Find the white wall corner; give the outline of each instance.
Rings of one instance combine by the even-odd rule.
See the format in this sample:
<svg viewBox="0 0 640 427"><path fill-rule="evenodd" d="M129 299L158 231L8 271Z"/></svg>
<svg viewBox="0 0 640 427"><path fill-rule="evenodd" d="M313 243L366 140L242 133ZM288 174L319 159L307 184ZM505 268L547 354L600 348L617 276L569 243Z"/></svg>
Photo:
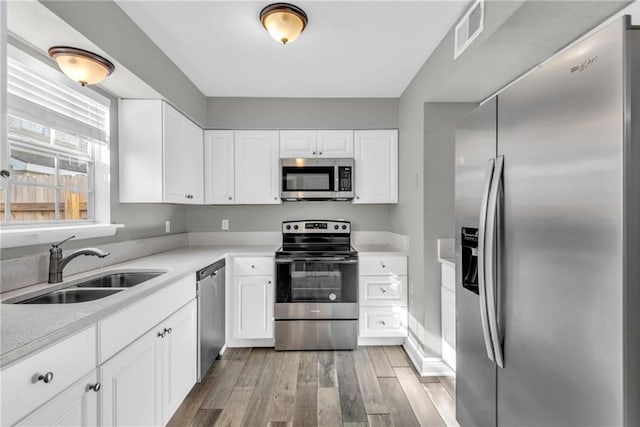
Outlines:
<svg viewBox="0 0 640 427"><path fill-rule="evenodd" d="M445 363L441 357L429 357L425 356L422 350L418 348L417 343L409 337L404 340L403 347L411 360L418 373L422 376L455 376L455 372Z"/></svg>

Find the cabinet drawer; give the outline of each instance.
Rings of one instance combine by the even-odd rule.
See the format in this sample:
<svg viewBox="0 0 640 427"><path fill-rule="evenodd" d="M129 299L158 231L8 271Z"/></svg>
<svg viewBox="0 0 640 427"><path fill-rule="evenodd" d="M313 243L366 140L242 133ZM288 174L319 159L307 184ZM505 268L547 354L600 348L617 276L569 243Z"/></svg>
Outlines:
<svg viewBox="0 0 640 427"><path fill-rule="evenodd" d="M11 425L31 412L96 368L96 328L92 326L41 351L16 364L5 369L0 372L0 380L2 395L2 404L1 425ZM50 382L46 383L38 378L49 373L53 374Z"/></svg>
<svg viewBox="0 0 640 427"><path fill-rule="evenodd" d="M234 257L233 262L233 274L237 276L240 275L244 276L249 275L259 275L272 276L274 273L274 259L271 257Z"/></svg>
<svg viewBox="0 0 640 427"><path fill-rule="evenodd" d="M407 276L360 276L360 306L407 306Z"/></svg>
<svg viewBox="0 0 640 427"><path fill-rule="evenodd" d="M407 258L404 256L396 256L392 255L390 256L360 256L359 263L359 271L360 275L407 275Z"/></svg>
<svg viewBox="0 0 640 427"><path fill-rule="evenodd" d="M138 302L118 312L99 323L99 340L100 344L99 363L102 363L167 317L167 315L174 312L196 297L196 284L195 274L192 274Z"/></svg>
<svg viewBox="0 0 640 427"><path fill-rule="evenodd" d="M407 309L404 307L361 307L360 310L359 328L361 337L403 337L407 336Z"/></svg>

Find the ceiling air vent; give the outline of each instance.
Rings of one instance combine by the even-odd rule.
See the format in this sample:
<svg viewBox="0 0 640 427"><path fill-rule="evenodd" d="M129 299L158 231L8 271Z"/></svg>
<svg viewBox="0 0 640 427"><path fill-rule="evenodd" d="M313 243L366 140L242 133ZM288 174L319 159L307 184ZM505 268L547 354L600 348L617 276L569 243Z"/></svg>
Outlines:
<svg viewBox="0 0 640 427"><path fill-rule="evenodd" d="M474 41L483 30L484 12L484 0L476 0L462 18L455 28L455 35L454 58L455 59Z"/></svg>

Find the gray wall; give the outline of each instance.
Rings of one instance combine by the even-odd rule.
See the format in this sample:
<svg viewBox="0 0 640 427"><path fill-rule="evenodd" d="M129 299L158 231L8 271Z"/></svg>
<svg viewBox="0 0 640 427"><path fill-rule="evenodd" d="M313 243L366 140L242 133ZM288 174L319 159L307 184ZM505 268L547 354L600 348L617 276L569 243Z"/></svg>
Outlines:
<svg viewBox="0 0 640 427"><path fill-rule="evenodd" d="M209 98L207 104L207 117L206 128L231 129L361 129L398 128L398 99L331 99L279 98ZM311 219L340 218L352 220L354 230L389 231L389 216L392 205L353 205L349 202L294 202L270 206L203 206L186 208L186 226L189 231L220 231L221 219L230 219L230 231L279 231L282 220L297 219Z"/></svg>
<svg viewBox="0 0 640 427"><path fill-rule="evenodd" d="M176 107L201 125L205 122L206 98L200 91L187 77L142 30L134 23L113 0L86 0L82 1L54 0L40 0L42 4L106 52L114 59L143 80L172 103Z"/></svg>
<svg viewBox="0 0 640 427"><path fill-rule="evenodd" d="M428 124L425 120L426 113L433 114L431 106L425 110L425 102L479 102L550 56L630 2L624 1L489 1L485 3L484 31L460 57L453 59L454 30L452 28L416 75L399 100L399 127L400 131L399 176L400 194L399 205L391 207L390 222L391 231L408 235L410 239L410 262L409 266L410 290L410 334L427 355L440 355L440 281L433 262L436 239L446 232L447 222L454 214L450 200L452 196L426 185L440 179L432 170L436 165L431 160L440 156L440 144L448 144L452 142L447 137L439 141L426 138L425 128ZM447 237L453 237L451 228Z"/></svg>

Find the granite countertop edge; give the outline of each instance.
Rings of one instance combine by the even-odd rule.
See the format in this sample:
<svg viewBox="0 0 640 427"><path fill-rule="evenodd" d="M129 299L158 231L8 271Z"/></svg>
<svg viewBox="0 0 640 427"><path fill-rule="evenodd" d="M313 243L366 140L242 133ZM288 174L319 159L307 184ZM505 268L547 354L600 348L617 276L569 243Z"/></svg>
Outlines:
<svg viewBox="0 0 640 427"><path fill-rule="evenodd" d="M177 249L123 262L103 268L68 276L63 283L70 282L92 276L101 271L128 269L147 269L168 270L165 274L134 287L102 299L77 304L27 305L2 304L0 308L0 369L4 369L36 352L45 348L58 341L90 326L191 274L227 256L273 256L277 246L194 246ZM45 282L0 295L2 300L31 293L35 290L40 290L47 286ZM51 286L53 289L62 287L58 284Z"/></svg>

